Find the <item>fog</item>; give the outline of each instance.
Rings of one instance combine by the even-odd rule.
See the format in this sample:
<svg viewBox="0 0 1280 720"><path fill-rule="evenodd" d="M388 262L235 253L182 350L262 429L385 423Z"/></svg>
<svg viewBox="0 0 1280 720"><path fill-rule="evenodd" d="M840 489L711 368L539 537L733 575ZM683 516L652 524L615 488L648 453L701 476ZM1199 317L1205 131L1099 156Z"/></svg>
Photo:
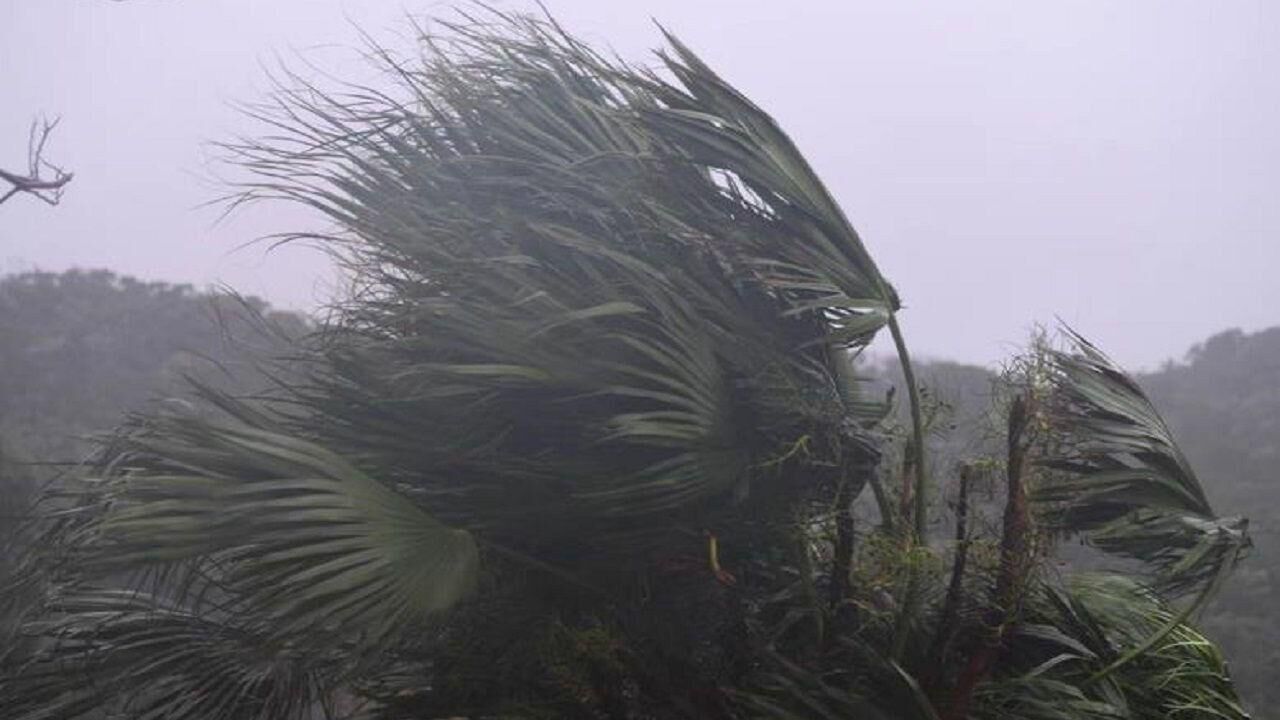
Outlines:
<svg viewBox="0 0 1280 720"><path fill-rule="evenodd" d="M1272 197L1280 183L1280 7L1260 2L885 3L802 0L794 2L549 0L548 7L571 30L639 61L660 39L654 18L673 30L780 120L826 179L909 306L903 321L918 353L982 363L994 362L1022 343L1033 324L1062 317L1132 367L1152 367L1223 327L1256 329L1280 322L1280 285L1271 278L1279 257L1280 204ZM202 206L222 193L207 143L256 131L233 106L265 97L267 67L311 63L348 79L364 72L345 49L359 44L358 27L395 46L406 14L448 13L444 4L337 0L1 0L0 13L0 168L23 165L27 125L38 112L63 116L48 156L77 174L59 208L20 197L0 207L0 271L102 267L147 278L231 286L289 308L314 308L340 285L324 259L310 250L245 244L263 234L306 227L313 220L297 209L264 206L217 224L219 210Z"/></svg>

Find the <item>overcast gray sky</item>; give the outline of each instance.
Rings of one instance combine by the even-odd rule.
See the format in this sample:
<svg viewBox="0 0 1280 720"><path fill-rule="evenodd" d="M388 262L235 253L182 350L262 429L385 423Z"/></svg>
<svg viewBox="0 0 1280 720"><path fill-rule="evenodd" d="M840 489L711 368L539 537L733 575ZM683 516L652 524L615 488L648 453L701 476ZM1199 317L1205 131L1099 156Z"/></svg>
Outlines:
<svg viewBox="0 0 1280 720"><path fill-rule="evenodd" d="M916 352L990 364L1020 346L1033 324L1061 316L1131 367L1153 366L1217 330L1280 325L1280 201L1280 3L1185 0L1066 2L903 2L883 0L546 0L570 30L637 60L659 41L651 17L672 28L726 76L779 119L825 178L910 306L902 318ZM353 23L394 44L404 13L446 13L448 3L397 0L0 0L0 168L23 165L27 124L37 111L64 116L49 155L77 173L62 205L53 209L23 197L0 206L0 271L102 267L151 279L228 284L286 307L311 308L336 287L335 277L318 255L303 249L238 248L261 233L305 227L311 220L297 210L264 207L215 226L216 211L197 206L214 197L206 144L249 129L231 103L261 99L268 87L261 67L299 53L350 73L338 48L359 43ZM527 2L500 0L501 8L531 7Z"/></svg>

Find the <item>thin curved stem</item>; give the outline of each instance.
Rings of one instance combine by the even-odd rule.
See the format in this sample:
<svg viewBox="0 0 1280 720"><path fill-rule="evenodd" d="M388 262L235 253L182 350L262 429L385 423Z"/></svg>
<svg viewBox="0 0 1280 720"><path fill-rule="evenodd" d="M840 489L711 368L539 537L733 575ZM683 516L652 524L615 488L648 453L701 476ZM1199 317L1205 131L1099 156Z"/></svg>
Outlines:
<svg viewBox="0 0 1280 720"><path fill-rule="evenodd" d="M887 324L894 342L908 394L912 427L912 451L913 468L915 477L914 488L913 526L915 543L920 546L927 546L927 469L925 463L925 451L924 424L919 389L908 349L895 313L890 315Z"/></svg>
<svg viewBox="0 0 1280 720"><path fill-rule="evenodd" d="M890 313L887 325L893 339L907 389L912 423L912 457L915 479L914 486L913 529L908 549L909 575L904 601L895 623L891 656L895 661L901 658L905 650L907 636L912 617L918 613L922 595L921 582L921 572L917 562L916 549L927 547L927 472L925 464L924 435L924 424L918 387L908 349L895 313Z"/></svg>

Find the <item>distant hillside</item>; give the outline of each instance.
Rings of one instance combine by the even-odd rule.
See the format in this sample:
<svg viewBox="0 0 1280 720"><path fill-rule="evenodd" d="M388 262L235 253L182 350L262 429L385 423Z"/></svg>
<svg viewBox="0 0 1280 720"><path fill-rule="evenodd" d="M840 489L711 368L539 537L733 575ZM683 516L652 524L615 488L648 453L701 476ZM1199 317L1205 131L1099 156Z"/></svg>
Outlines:
<svg viewBox="0 0 1280 720"><path fill-rule="evenodd" d="M213 377L219 364L233 369L246 363L235 343L263 342L246 319L246 309L291 332L301 332L307 323L301 316L271 310L264 302L196 291L191 286L139 280L97 270L59 273L31 272L0 278L0 437L24 456L40 460L72 459L86 447L78 438L116 425L123 411L137 408L158 394L177 390L182 374L198 371Z"/></svg>
<svg viewBox="0 0 1280 720"><path fill-rule="evenodd" d="M1182 363L1171 364L1140 379L1171 426L1190 461L1200 475L1212 502L1223 513L1249 516L1254 549L1205 618L1205 626L1224 649L1243 694L1259 720L1280 719L1280 603L1280 356L1280 327L1250 334L1235 330L1223 332L1194 347Z"/></svg>

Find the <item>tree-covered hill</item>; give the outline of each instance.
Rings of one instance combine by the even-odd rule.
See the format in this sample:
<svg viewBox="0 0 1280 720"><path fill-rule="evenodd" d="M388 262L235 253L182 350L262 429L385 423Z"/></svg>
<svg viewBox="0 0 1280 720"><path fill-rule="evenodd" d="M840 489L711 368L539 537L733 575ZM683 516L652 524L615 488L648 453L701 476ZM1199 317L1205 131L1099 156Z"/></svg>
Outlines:
<svg viewBox="0 0 1280 720"><path fill-rule="evenodd" d="M154 396L178 390L181 376L194 372L208 377L244 375L242 344L270 342L268 334L255 331L249 318L256 314L287 332L298 332L306 325L301 316L272 310L261 300L198 291L188 285L144 281L102 270L58 272L29 272L0 278L0 434L18 454L42 461L74 460L85 447L79 438L115 425L124 411L138 409Z"/></svg>
<svg viewBox="0 0 1280 720"><path fill-rule="evenodd" d="M1275 681L1280 672L1280 482L1280 327L1249 334L1234 329L1220 333L1191 349L1183 362L1170 364L1141 378L1181 441L1182 448L1205 480L1207 492L1218 507L1248 515L1255 547L1205 617L1204 626L1222 644L1243 693L1259 720L1280 719L1280 688Z"/></svg>

